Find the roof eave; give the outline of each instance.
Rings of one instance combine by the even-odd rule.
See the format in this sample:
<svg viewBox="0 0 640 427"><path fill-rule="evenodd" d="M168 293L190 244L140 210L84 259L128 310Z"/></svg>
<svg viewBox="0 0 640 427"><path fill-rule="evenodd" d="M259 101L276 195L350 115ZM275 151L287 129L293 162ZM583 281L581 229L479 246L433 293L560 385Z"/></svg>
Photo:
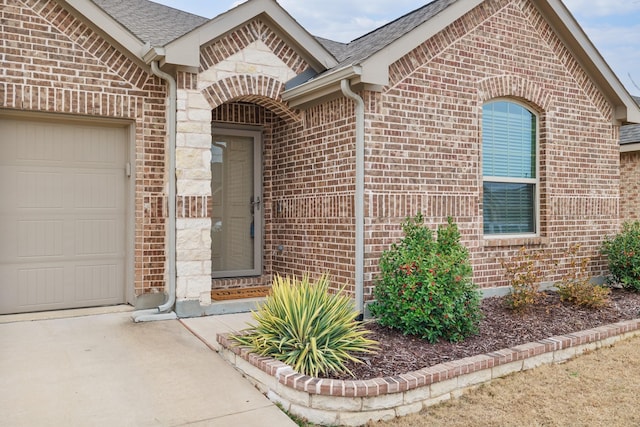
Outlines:
<svg viewBox="0 0 640 427"><path fill-rule="evenodd" d="M322 97L332 93L340 91L340 80L347 78L352 79L351 84L362 84L368 87L380 88L389 84L389 66L393 63L436 34L482 2L484 0L463 0L454 3L430 19L388 45L358 63L351 64L303 84L284 93L291 106L301 105L313 101L313 96ZM342 74L357 68L358 73L347 77ZM326 84L330 87L322 88L321 84Z"/></svg>
<svg viewBox="0 0 640 427"><path fill-rule="evenodd" d="M150 64L155 61L160 61L164 62L166 55L165 49L161 47L153 47L148 44L145 46L146 52L142 56L143 61L147 64Z"/></svg>
<svg viewBox="0 0 640 427"><path fill-rule="evenodd" d="M358 66L350 65L322 75L294 88L287 90L282 93L282 100L288 102L291 108L295 108L312 102L318 99L331 95L340 91L340 82L345 79L350 80L357 84L362 74L362 68Z"/></svg>
<svg viewBox="0 0 640 427"><path fill-rule="evenodd" d="M165 46L167 63L197 68L200 64L200 47L205 44L217 39L248 21L258 16L266 18L273 27L289 42L297 46L310 64L316 71L320 72L338 65L336 59L313 37L299 24L274 0L252 0L244 3L214 18L188 33L170 42Z"/></svg>
<svg viewBox="0 0 640 427"><path fill-rule="evenodd" d="M461 0L452 4L415 28L360 62L363 69L362 78L363 83L378 85L388 85L389 81L389 69L390 65L399 60L420 45L443 30L464 15L483 2L485 0Z"/></svg>

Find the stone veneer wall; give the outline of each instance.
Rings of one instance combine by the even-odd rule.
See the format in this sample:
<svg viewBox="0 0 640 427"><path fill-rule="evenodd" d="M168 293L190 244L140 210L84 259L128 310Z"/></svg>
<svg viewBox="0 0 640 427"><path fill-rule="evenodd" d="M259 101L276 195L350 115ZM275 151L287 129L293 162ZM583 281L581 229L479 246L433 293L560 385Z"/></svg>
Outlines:
<svg viewBox="0 0 640 427"><path fill-rule="evenodd" d="M544 364L561 363L585 352L612 345L618 341L640 335L640 318L565 335L552 337L506 349L440 364L392 377L377 378L368 380L339 380L315 378L297 373L290 366L276 360L250 353L247 348L239 347L225 335L218 335L218 342L211 347L247 377L255 386L271 400L281 405L286 411L320 425L361 426L369 421L387 420L417 412L439 403L461 396L466 390L513 373L534 368Z"/></svg>
<svg viewBox="0 0 640 427"><path fill-rule="evenodd" d="M183 300L194 300L204 305L211 304L211 239L210 235L211 223L210 199L211 193L211 106L198 88L198 75L194 73L178 71L177 80L176 194L176 296L178 303Z"/></svg>
<svg viewBox="0 0 640 427"><path fill-rule="evenodd" d="M135 158L130 160L134 168L135 186L135 295L165 292L165 224L167 216L167 203L165 191L166 86L148 70L118 50L110 40L95 32L91 26L76 17L60 3L52 0L0 0L0 56L2 63L0 86L0 108L35 113L52 113L51 118L64 121L65 115L84 116L85 118L130 120L135 132Z"/></svg>

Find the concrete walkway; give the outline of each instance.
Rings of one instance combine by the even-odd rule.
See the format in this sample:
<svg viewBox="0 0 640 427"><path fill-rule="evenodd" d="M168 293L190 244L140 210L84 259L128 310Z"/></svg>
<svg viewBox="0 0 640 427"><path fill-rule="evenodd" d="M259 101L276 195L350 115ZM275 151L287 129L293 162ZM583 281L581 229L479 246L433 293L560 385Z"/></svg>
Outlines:
<svg viewBox="0 0 640 427"><path fill-rule="evenodd" d="M133 324L130 311L95 315L89 310L80 312L83 316L41 320L28 320L23 316L0 316L0 426L270 426L296 426L291 420L212 350L216 332L243 328L250 315L229 315ZM196 330L206 343L194 335L185 325Z"/></svg>

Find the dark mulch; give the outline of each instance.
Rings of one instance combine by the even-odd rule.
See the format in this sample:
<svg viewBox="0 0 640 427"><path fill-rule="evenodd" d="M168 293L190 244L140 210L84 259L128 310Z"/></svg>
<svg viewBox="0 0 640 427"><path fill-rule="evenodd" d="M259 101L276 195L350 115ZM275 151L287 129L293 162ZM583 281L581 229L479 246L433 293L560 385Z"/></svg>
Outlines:
<svg viewBox="0 0 640 427"><path fill-rule="evenodd" d="M432 344L418 338L403 335L395 330L380 325L374 322L368 323L366 327L372 332L367 336L379 342L380 350L376 355L364 355L365 364L348 363L348 368L352 371L357 379L367 379L397 375L435 365L440 363L486 353L550 337L592 328L616 322L640 317L640 294L619 289L614 289L611 296L611 303L609 307L598 309L584 308L561 302L557 294L553 292L546 293L540 303L523 313L515 313L507 308L503 298L487 298L482 301L482 309L484 317L480 325L480 333L459 343L440 342ZM354 379L346 375L333 378Z"/></svg>

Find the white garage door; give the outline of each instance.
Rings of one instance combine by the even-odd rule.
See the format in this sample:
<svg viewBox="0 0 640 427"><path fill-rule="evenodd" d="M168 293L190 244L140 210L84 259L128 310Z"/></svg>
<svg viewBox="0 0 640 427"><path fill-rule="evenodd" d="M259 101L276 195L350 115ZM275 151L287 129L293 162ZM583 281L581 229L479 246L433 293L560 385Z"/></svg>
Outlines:
<svg viewBox="0 0 640 427"><path fill-rule="evenodd" d="M0 117L0 313L15 313L124 303L126 235L126 128L95 125L82 122L51 122Z"/></svg>

